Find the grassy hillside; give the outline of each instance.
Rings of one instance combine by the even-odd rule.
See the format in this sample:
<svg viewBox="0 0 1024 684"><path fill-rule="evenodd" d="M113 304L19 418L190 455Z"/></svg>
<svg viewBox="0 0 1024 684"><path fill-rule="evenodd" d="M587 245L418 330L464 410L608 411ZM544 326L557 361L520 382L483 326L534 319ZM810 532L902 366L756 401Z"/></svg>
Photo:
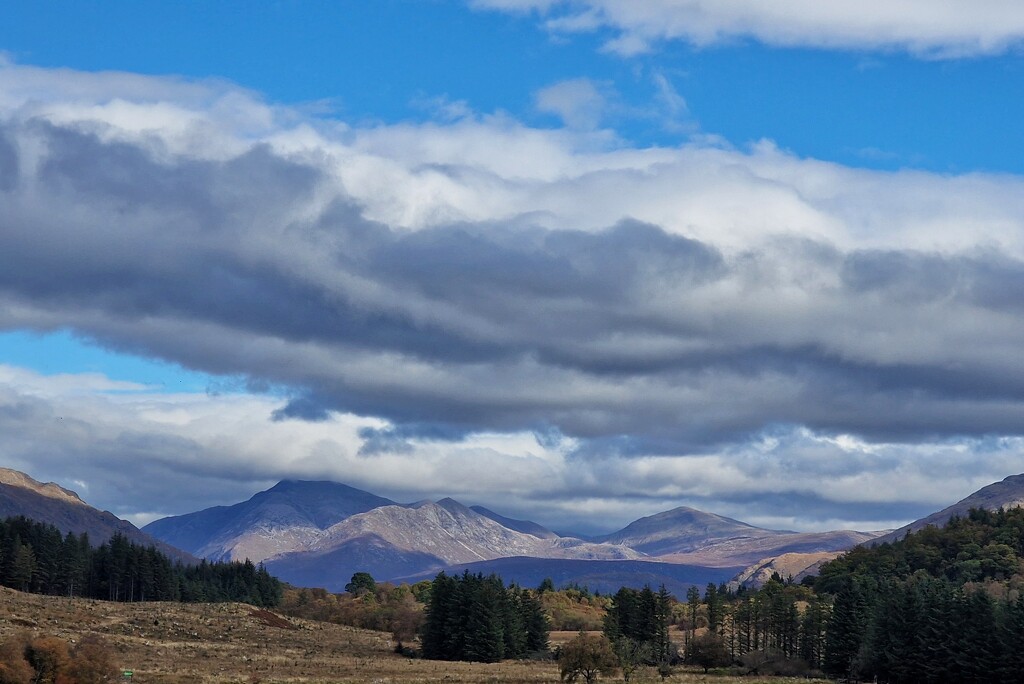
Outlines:
<svg viewBox="0 0 1024 684"><path fill-rule="evenodd" d="M122 667L134 670L136 682L171 684L254 683L258 682L322 684L348 682L428 683L441 681L457 683L495 682L520 683L559 682L555 662L504 662L490 665L408 659L393 653L389 634L280 616L244 604L117 603L36 595L0 588L0 642L17 634L46 635L76 641L89 634L99 635L111 645ZM717 684L755 684L788 681L784 679L714 677ZM702 675L680 671L667 681L688 684L710 681ZM651 672L650 681L659 681Z"/></svg>

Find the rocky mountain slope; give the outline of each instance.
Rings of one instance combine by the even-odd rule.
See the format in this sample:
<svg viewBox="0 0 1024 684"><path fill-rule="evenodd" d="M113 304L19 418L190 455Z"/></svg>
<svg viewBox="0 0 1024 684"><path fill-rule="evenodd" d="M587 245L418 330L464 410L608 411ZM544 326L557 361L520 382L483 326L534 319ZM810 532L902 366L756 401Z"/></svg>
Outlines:
<svg viewBox="0 0 1024 684"><path fill-rule="evenodd" d="M99 510L87 504L74 492L63 488L53 483L41 483L22 472L0 467L0 518L11 516L24 516L37 521L54 525L64 533L88 534L91 544L98 545L107 541L116 533L121 533L134 543L145 546L155 546L170 557L192 564L198 560L189 554L141 531L129 522L120 519L109 512Z"/></svg>
<svg viewBox="0 0 1024 684"><path fill-rule="evenodd" d="M258 562L274 556L306 548L320 537L326 529L352 516L382 506L395 505L393 501L343 484L324 481L292 481L286 480L265 491L256 494L248 500L234 505L214 507L193 513L165 518L153 522L143 528L148 533L197 556L213 560L250 560Z"/></svg>
<svg viewBox="0 0 1024 684"><path fill-rule="evenodd" d="M693 551L726 540L761 538L777 534L776 532L755 527L746 523L687 507L680 507L636 520L617 532L595 538L596 541L625 545L651 556L662 556Z"/></svg>
<svg viewBox="0 0 1024 684"><path fill-rule="evenodd" d="M817 575L820 568L823 564L837 557L842 552L838 551L809 553L788 553L775 557L766 558L748 567L736 575L729 583L734 589L743 586L750 588L759 588L769 581L775 572L784 579L792 578L793 582L799 582L808 576Z"/></svg>
<svg viewBox="0 0 1024 684"><path fill-rule="evenodd" d="M637 520L617 532L598 538L602 541L624 545L644 553L661 561L718 568L749 565L767 557L789 553L826 552L845 550L871 539L878 534L845 530L837 531L805 533L764 529L736 520L686 507L681 507Z"/></svg>
<svg viewBox="0 0 1024 684"><path fill-rule="evenodd" d="M823 551L843 551L875 538L878 533L841 530L837 531L800 533L787 532L717 540L689 551L667 554L657 558L669 562L702 565L711 567L746 566L768 557L791 553L811 553Z"/></svg>
<svg viewBox="0 0 1024 684"><path fill-rule="evenodd" d="M665 576L665 564L691 566L709 577L734 572L768 556L791 552L829 552L847 549L872 537L868 534L855 532L800 533L763 529L733 519L682 507L637 520L616 533L586 540L560 535L531 521L511 519L481 506L469 508L452 499L403 505L338 483L286 481L239 504L156 521L145 530L207 558L263 561L274 574L294 584L341 589L355 571L368 571L380 580L423 575L515 558L517 571L523 571L523 563L558 562L560 568L582 569L582 562L658 562L647 574ZM588 564L586 576L596 582L599 574Z"/></svg>
<svg viewBox="0 0 1024 684"><path fill-rule="evenodd" d="M643 554L623 546L591 543L572 538L552 537L543 538L511 529L451 499L436 502L424 501L408 506L390 505L352 516L328 529L304 548L266 560L268 570L290 583L341 588L354 572L368 569L376 577L386 578L436 572L456 565L510 557L552 558L586 560L628 560L641 558Z"/></svg>
<svg viewBox="0 0 1024 684"><path fill-rule="evenodd" d="M560 536L556 533L534 522L525 520L519 520L506 517L492 511L482 506L470 506L471 510L495 521L507 528L520 532L532 535L539 538L546 539L556 538Z"/></svg>
<svg viewBox="0 0 1024 684"><path fill-rule="evenodd" d="M905 537L907 533L920 530L930 525L942 528L953 516L964 516L971 508L979 508L991 510L1024 506L1024 474L1010 476L1001 481L988 485L950 506L873 540L872 543L890 542Z"/></svg>

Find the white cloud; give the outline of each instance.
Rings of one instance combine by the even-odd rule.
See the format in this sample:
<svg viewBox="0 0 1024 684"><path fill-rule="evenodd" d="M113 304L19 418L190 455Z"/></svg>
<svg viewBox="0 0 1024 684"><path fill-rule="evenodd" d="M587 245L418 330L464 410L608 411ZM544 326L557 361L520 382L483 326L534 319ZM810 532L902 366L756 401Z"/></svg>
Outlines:
<svg viewBox="0 0 1024 684"><path fill-rule="evenodd" d="M510 514L536 513L542 520L582 520L586 510L603 510L618 522L682 502L746 519L763 507L763 519L883 523L922 512L1021 468L1020 419L1024 389L1024 327L1019 296L1024 257L1024 178L1010 175L870 171L798 157L767 142L743 150L697 140L678 147L633 148L605 130L534 129L503 114L462 116L446 123L358 126L306 117L231 86L119 74L80 74L6 65L0 76L0 328L73 331L117 348L290 389L332 417L319 423L268 420L284 401L248 395L163 395L96 376L38 377L11 367L0 372L0 453L35 476L88 482L97 503L112 508L130 491L124 512L144 516L175 491L174 512L235 501L282 477L328 477L408 499L430 494L471 495ZM363 429L389 430L383 446L368 457ZM452 472L475 472L473 490L452 491ZM542 448L532 433L547 426L566 436ZM765 431L778 424L794 426L763 441ZM991 449L984 434L1006 438Z"/></svg>
<svg viewBox="0 0 1024 684"><path fill-rule="evenodd" d="M481 433L455 443L410 437L408 449L384 450L371 456L361 455L362 429L388 430L384 421L336 413L321 423L267 420L281 400L249 394L218 395L154 392L109 393L114 383L95 375L51 376L0 364L0 451L5 465L77 490L91 503L143 524L159 517L213 505L235 503L281 479L332 479L406 501L451 496L510 514L536 518L552 527L606 530L671 507L687 504L767 526L805 529L880 528L944 506L993 481L1024 468L1024 441L1018 438L992 443L980 442L866 445L853 438L834 438L799 428L776 431L773 438L687 457L655 456L576 458L572 441L545 449L528 433Z"/></svg>
<svg viewBox="0 0 1024 684"><path fill-rule="evenodd" d="M538 91L535 96L537 109L542 112L557 115L569 127L580 129L593 129L598 127L608 103L598 84L587 78L578 78L559 82Z"/></svg>
<svg viewBox="0 0 1024 684"><path fill-rule="evenodd" d="M997 54L1019 47L1024 37L1024 15L1017 0L978 0L968 3L957 0L904 0L896 3L879 0L771 0L521 0L471 0L471 6L513 12L539 12L553 32L590 32L607 26L618 34L606 43L607 49L627 56L647 51L658 41L681 40L700 47L749 38L774 46L864 50L903 50L922 57L943 58Z"/></svg>

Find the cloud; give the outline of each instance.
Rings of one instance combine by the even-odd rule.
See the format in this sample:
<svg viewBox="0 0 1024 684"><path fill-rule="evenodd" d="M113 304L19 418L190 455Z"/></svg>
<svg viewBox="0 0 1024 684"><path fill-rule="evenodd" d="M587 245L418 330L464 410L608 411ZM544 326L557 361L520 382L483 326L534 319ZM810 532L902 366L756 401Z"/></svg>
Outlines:
<svg viewBox="0 0 1024 684"><path fill-rule="evenodd" d="M312 422L322 422L329 419L330 413L323 405L311 397L298 397L291 400L284 406L271 412L272 421L280 421L294 419Z"/></svg>
<svg viewBox="0 0 1024 684"><path fill-rule="evenodd" d="M636 518L685 503L775 528L883 528L932 511L1019 466L1021 438L907 445L867 443L849 436L834 437L791 426L768 430L749 442L682 458L650 455L582 457L576 441L537 439L531 433L481 433L456 437L341 413L314 423L265 419L278 400L268 396L155 392L91 375L46 376L0 364L0 444L5 466L21 469L45 481L54 480L83 494L88 502L143 523L162 516L243 500L283 478L326 479L341 481L408 502L451 495L560 528L594 532L611 530Z"/></svg>
<svg viewBox="0 0 1024 684"><path fill-rule="evenodd" d="M756 0L649 0L640 3L625 0L471 0L469 4L476 8L542 15L547 28L556 32L590 32L609 28L615 35L604 44L607 50L628 56L648 51L660 41L680 40L701 47L750 38L771 46L882 51L900 50L925 58L948 58L1000 54L1019 47L1024 37L1024 19L1015 0L986 0L969 4L950 0L914 0L899 2L837 0L829 3L810 0L778 0L771 2Z"/></svg>
<svg viewBox="0 0 1024 684"><path fill-rule="evenodd" d="M601 92L601 88L589 78L578 78L559 82L539 90L535 96L537 109L542 112L557 115L569 127L584 129L593 129L597 127L608 104L606 96Z"/></svg>
<svg viewBox="0 0 1024 684"><path fill-rule="evenodd" d="M696 142L672 148L633 148L598 129L533 129L504 115L479 115L446 122L355 127L339 121L310 119L230 86L116 74L81 75L8 65L0 70L0 203L0 329L70 330L106 347L240 380L244 388L273 387L296 399L192 397L182 419L195 429L128 429L109 411L77 404L60 432L44 429L59 408L20 389L4 406L13 431L48 436L35 452L22 444L23 466L44 451L68 464L89 444L91 460L119 473L144 461L155 482L172 469L208 479L190 502L247 491L280 477L331 476L387 492L460 494L445 488L444 473L473 471L484 493L504 491L512 513L546 511L553 517L600 509L620 517L684 497L748 513L728 492L746 492L784 522L797 514L785 505L799 465L815 476L844 461L856 465L842 485L887 492L884 522L907 514L879 483L952 461L963 443L966 463L991 439L1010 440L973 473L991 479L1021 470L1018 445L1023 398L1024 178L1006 175L866 171L794 156L766 141L742 150ZM780 426L816 444L843 435L866 445L886 445L885 460L839 446L822 447L786 471L787 451L758 452L751 446ZM813 500L820 519L866 520L834 490ZM675 473L656 501L642 493L661 480L637 475L645 468ZM233 407L247 416L219 423L210 416ZM920 493L936 486L935 476L917 475ZM72 474L95 490L98 471ZM762 477L752 477L760 458L776 464ZM293 456L275 462L270 445ZM810 474L800 495L810 503Z"/></svg>

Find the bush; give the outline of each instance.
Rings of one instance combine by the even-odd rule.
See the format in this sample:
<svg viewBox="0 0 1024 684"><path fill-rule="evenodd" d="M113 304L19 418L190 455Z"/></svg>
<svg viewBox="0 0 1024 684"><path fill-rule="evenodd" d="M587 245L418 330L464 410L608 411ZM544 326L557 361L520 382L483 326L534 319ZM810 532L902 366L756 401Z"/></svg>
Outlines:
<svg viewBox="0 0 1024 684"><path fill-rule="evenodd" d="M119 676L119 672L115 664L113 651L103 639L95 635L87 635L74 648L70 665L68 670L75 684L101 684L116 681Z"/></svg>
<svg viewBox="0 0 1024 684"><path fill-rule="evenodd" d="M25 652L27 644L27 637L14 637L0 644L0 684L31 684L34 678L35 672L25 658Z"/></svg>
<svg viewBox="0 0 1024 684"><path fill-rule="evenodd" d="M25 652L26 659L35 672L34 684L64 684L69 681L66 674L70 663L70 655L67 642L55 637L38 637L30 642Z"/></svg>
<svg viewBox="0 0 1024 684"><path fill-rule="evenodd" d="M610 675L615 672L618 660L613 650L611 642L604 636L591 636L581 632L578 636L561 647L559 654L560 675L563 682L576 682L581 676L586 684L592 684L602 674Z"/></svg>
<svg viewBox="0 0 1024 684"><path fill-rule="evenodd" d="M686 660L703 668L706 674L710 668L728 666L732 661L730 654L722 637L712 632L707 632L692 639L687 647Z"/></svg>

